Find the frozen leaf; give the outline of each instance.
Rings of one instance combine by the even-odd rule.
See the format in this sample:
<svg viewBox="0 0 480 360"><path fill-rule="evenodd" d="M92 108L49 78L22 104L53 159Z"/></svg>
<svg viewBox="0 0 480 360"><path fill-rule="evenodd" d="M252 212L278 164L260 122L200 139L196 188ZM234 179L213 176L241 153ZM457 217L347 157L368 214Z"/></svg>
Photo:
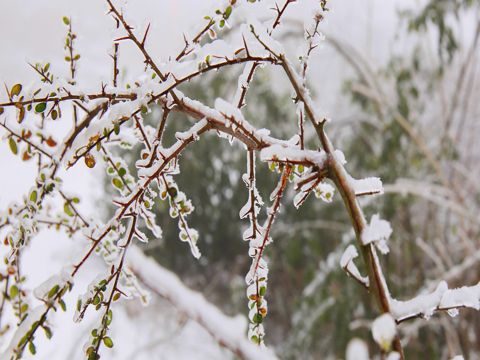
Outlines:
<svg viewBox="0 0 480 360"><path fill-rule="evenodd" d="M376 318L372 324L372 335L374 339L377 343L384 351L388 352L394 339L396 335L396 326L395 321L389 313L386 313Z"/></svg>
<svg viewBox="0 0 480 360"><path fill-rule="evenodd" d="M15 140L11 137L9 139L9 145L11 152L15 155L17 155L18 151L17 144Z"/></svg>

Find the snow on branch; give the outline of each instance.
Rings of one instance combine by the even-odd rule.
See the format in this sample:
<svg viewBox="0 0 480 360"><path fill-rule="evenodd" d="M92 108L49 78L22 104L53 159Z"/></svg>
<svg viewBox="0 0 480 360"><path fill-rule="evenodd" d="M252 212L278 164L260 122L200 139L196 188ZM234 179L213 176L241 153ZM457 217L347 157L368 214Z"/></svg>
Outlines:
<svg viewBox="0 0 480 360"><path fill-rule="evenodd" d="M362 179L355 179L352 177L350 177L349 180L354 191L356 196L374 195L379 194L383 194L384 190L383 189L382 181L377 177L370 177Z"/></svg>
<svg viewBox="0 0 480 360"><path fill-rule="evenodd" d="M365 227L361 235L363 245L374 243L380 251L384 254L388 253L389 249L387 244L387 240L388 240L392 233L392 229L389 222L385 220L380 219L379 215L375 213L372 217L369 225Z"/></svg>
<svg viewBox="0 0 480 360"><path fill-rule="evenodd" d="M355 264L353 260L358 257L358 252L354 245L349 245L344 252L340 260L340 265L342 269L343 269L363 286L368 289L369 287L369 281L368 277L362 276L359 270Z"/></svg>
<svg viewBox="0 0 480 360"><path fill-rule="evenodd" d="M391 310L392 314L398 322L404 321L412 318L419 317L430 318L436 311L447 311L452 316L457 316L459 308L471 308L476 310L480 310L480 283L474 286L466 286L449 290L446 281L441 281L433 292L426 294L419 295L411 300L402 301L391 299Z"/></svg>
<svg viewBox="0 0 480 360"><path fill-rule="evenodd" d="M301 150L300 148L286 145L275 144L261 150L260 154L260 158L262 161L277 162L281 162L293 164L303 164L308 163L321 169L323 168L327 157L325 152L321 150L317 151L311 150Z"/></svg>
<svg viewBox="0 0 480 360"><path fill-rule="evenodd" d="M222 313L218 308L208 301L200 294L186 287L177 276L159 265L153 259L146 257L139 248L132 246L129 253L128 265L141 282L153 292L165 298L172 303L172 305L205 328L219 344L227 348L242 359L275 359L277 358L272 351L263 346L259 346L249 341L245 335L246 327L246 321L242 318L231 318Z"/></svg>

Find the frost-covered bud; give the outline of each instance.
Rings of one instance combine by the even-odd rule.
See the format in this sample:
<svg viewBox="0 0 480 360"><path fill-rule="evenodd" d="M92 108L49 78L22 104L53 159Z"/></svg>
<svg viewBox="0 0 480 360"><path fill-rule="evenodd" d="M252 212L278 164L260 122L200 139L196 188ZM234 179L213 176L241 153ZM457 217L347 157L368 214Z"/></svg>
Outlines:
<svg viewBox="0 0 480 360"><path fill-rule="evenodd" d="M370 360L368 348L365 342L357 338L353 338L355 339L350 340L347 346L346 353L346 360Z"/></svg>
<svg viewBox="0 0 480 360"><path fill-rule="evenodd" d="M333 186L327 183L322 182L318 184L318 185L315 189L315 196L328 203L332 202L335 189Z"/></svg>
<svg viewBox="0 0 480 360"><path fill-rule="evenodd" d="M395 352L390 352L388 355L386 360L400 360L401 358L399 353L394 351Z"/></svg>
<svg viewBox="0 0 480 360"><path fill-rule="evenodd" d="M375 319L372 325L372 335L374 339L381 348L385 351L389 351L392 343L396 335L396 326L395 321L390 313L385 313Z"/></svg>

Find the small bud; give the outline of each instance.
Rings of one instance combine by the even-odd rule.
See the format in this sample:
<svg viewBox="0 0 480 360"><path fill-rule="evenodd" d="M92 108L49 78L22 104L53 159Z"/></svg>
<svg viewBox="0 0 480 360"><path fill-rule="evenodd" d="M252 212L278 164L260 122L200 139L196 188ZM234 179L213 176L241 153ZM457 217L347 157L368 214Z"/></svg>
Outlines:
<svg viewBox="0 0 480 360"><path fill-rule="evenodd" d="M89 168L91 168L95 167L96 163L95 158L89 153L87 153L84 158L86 166Z"/></svg>

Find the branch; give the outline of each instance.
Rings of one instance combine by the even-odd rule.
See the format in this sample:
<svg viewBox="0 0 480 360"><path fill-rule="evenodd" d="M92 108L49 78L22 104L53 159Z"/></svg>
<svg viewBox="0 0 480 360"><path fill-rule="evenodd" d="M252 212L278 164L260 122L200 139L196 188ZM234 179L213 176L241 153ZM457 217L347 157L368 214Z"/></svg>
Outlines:
<svg viewBox="0 0 480 360"><path fill-rule="evenodd" d="M417 317L423 317L428 318L438 311L448 311L451 316L457 315L460 308L472 308L476 310L480 310L480 283L474 286L465 286L460 288L450 289L445 281L441 281L433 292L424 295L420 295L408 301L401 301L392 299L391 304L391 312L398 323Z"/></svg>
<svg viewBox="0 0 480 360"><path fill-rule="evenodd" d="M316 112L311 98L305 86L302 85L302 81L287 58L282 54L280 57L284 69L298 97L304 102L306 112L315 130L324 150L328 156L329 173L330 177L334 182L343 199L344 204L348 211L352 225L355 231L357 242L361 250L363 258L367 268L370 287L371 292L375 298L379 307L382 312L390 312L389 297L389 292L374 246L371 244L364 245L362 242L362 233L366 228L366 221L362 210L358 202L355 191L349 180L349 176L342 163L337 157L333 146L324 131L325 119L320 117ZM394 349L400 353L402 359L404 358L401 343L397 336L394 341Z"/></svg>

